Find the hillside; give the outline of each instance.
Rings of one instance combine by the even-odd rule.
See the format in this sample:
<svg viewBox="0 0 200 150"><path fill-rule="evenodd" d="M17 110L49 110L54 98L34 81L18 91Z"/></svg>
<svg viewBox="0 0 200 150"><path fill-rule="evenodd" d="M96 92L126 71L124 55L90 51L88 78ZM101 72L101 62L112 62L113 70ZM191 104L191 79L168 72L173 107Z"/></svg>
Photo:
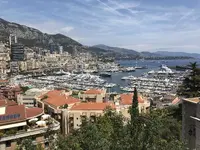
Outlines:
<svg viewBox="0 0 200 150"><path fill-rule="evenodd" d="M44 48L49 48L49 47L51 43L54 44L62 45L64 50L65 51L72 52L75 45L79 51L82 47L82 44L81 44L74 40L64 35L60 34L51 35L51 34L44 33L36 29L15 23L11 22L5 20L0 18L0 41L7 42L8 42L8 38L10 34L14 34L18 37L18 41L28 47L35 47L33 46Z"/></svg>
<svg viewBox="0 0 200 150"><path fill-rule="evenodd" d="M122 48L116 47L112 47L101 44L97 45L92 46L98 48L103 49L109 51L110 51L123 55L132 55L138 56L142 55L138 52L134 50Z"/></svg>
<svg viewBox="0 0 200 150"><path fill-rule="evenodd" d="M192 53L180 52L176 52L162 51L158 51L154 53L162 56L167 56L180 57L180 56L187 57L200 58L200 54L196 53Z"/></svg>
<svg viewBox="0 0 200 150"><path fill-rule="evenodd" d="M141 55L144 57L161 57L162 55L151 52L143 51L145 52L141 52Z"/></svg>

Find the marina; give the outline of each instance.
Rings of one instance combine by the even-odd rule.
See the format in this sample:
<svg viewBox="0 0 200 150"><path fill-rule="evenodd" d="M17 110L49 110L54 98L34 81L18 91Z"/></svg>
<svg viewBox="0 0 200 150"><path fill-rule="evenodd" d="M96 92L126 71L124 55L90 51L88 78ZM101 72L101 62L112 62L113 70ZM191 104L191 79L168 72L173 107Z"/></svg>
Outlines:
<svg viewBox="0 0 200 150"><path fill-rule="evenodd" d="M130 75L132 76L127 76L120 78L123 80L127 80L130 82L128 87L120 87L123 91L132 92L133 87L137 87L138 91L143 94L149 97L158 96L162 96L171 94L175 94L178 87L182 82L184 78L184 75L188 74L186 73L188 72L183 72L173 71L165 65L162 65L158 71L152 70L146 73L144 73L142 77L137 77Z"/></svg>
<svg viewBox="0 0 200 150"><path fill-rule="evenodd" d="M114 92L120 93L127 92L133 92L133 88L136 87L140 93L148 97L156 97L156 96L160 97L162 96L176 93L177 88L181 84L183 79L187 72L180 71L176 71L171 69L165 65L161 65L160 62L146 61L139 61L140 64L137 66L147 66L148 63L148 68L136 69L135 63L125 65L124 66L122 62L118 68L117 65L104 66L108 69L100 68L105 71L97 71L101 73L94 72L94 70L89 71L85 70L84 72L80 73L66 72L62 70L62 69L58 71L51 74L47 74L43 73L39 76L27 75L19 75L12 78L12 83L16 85L19 84L22 86L29 86L39 88L45 87L50 89L57 88L68 88L78 90L85 90L93 88L107 88L111 93ZM120 66L122 68L128 68L133 71L124 72L120 70Z"/></svg>

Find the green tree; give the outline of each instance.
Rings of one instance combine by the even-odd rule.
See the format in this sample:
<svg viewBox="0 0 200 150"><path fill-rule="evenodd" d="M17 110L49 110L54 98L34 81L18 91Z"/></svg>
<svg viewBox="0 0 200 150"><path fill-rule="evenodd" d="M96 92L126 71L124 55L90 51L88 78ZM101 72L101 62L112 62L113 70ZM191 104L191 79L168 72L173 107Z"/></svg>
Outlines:
<svg viewBox="0 0 200 150"><path fill-rule="evenodd" d="M186 77L185 78L182 84L179 88L178 91L178 95L180 95L180 96L188 98L193 97L199 97L200 95L200 68L198 68L198 64L196 62L194 63L190 63L190 65L188 65L188 69L191 71L189 75Z"/></svg>
<svg viewBox="0 0 200 150"><path fill-rule="evenodd" d="M37 147L33 144L32 139L28 138L26 139L21 140L23 141L18 141L21 143L17 146L16 150L35 150L36 148Z"/></svg>
<svg viewBox="0 0 200 150"><path fill-rule="evenodd" d="M29 87L28 86L22 87L21 85L20 89L21 88L23 93L25 93L28 89L29 91Z"/></svg>
<svg viewBox="0 0 200 150"><path fill-rule="evenodd" d="M171 114L170 110L166 109L160 110L152 110L150 114L145 115L134 118L137 123L132 124L131 121L125 118L120 114L108 108L105 112L104 116L99 117L96 122L92 123L88 121L82 126L77 130L73 131L70 135L66 136L60 136L57 140L57 149L60 150L122 150L158 150L156 149L167 150L171 149L176 150L184 150L184 145L181 141L180 135L181 131L181 125Z"/></svg>
<svg viewBox="0 0 200 150"><path fill-rule="evenodd" d="M135 121L139 115L138 102L138 97L137 90L138 89L134 88L134 93L132 103L132 105L130 109L131 121Z"/></svg>

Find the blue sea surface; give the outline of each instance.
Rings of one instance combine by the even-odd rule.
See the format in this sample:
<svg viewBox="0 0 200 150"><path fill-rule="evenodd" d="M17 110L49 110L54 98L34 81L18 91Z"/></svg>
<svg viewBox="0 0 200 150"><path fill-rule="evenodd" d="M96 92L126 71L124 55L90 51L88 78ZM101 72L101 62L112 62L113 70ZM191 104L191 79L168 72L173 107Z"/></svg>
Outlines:
<svg viewBox="0 0 200 150"><path fill-rule="evenodd" d="M120 72L112 73L112 77L110 78L104 78L106 79L108 83L114 83L118 85L119 86L109 89L108 88L109 92L121 92L120 87L121 86L123 87L128 86L129 81L121 80L122 77L127 76L133 75L134 76L138 77L147 72L151 70L158 70L162 64L164 64L168 66L177 66L175 65L181 66L188 65L191 61L191 63L196 62L199 64L199 68L200 66L200 59L185 59L181 60L145 60L137 60L139 61L133 60L123 60L117 61L115 62L121 65L121 66L128 67L135 67L137 63L137 66L146 66L149 68L147 69L136 69L136 71L134 72Z"/></svg>

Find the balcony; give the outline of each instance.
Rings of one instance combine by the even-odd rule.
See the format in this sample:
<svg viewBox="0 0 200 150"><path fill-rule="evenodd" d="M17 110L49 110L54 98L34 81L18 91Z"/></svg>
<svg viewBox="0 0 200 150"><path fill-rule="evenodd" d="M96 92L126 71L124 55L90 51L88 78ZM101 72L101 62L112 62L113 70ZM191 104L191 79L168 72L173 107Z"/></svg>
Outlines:
<svg viewBox="0 0 200 150"><path fill-rule="evenodd" d="M96 113L95 112L91 112L90 115L91 116L96 116Z"/></svg>
<svg viewBox="0 0 200 150"><path fill-rule="evenodd" d="M51 125L44 127L30 128L25 131L21 131L15 134L11 135L4 135L1 137L0 138L0 142L10 141L11 140L15 140L21 138L32 136L40 134L46 133L49 128L54 131L56 131L60 129L60 123L58 121L54 120L53 119L53 123Z"/></svg>
<svg viewBox="0 0 200 150"><path fill-rule="evenodd" d="M83 111L82 116L87 116L87 114L88 113L84 112Z"/></svg>

